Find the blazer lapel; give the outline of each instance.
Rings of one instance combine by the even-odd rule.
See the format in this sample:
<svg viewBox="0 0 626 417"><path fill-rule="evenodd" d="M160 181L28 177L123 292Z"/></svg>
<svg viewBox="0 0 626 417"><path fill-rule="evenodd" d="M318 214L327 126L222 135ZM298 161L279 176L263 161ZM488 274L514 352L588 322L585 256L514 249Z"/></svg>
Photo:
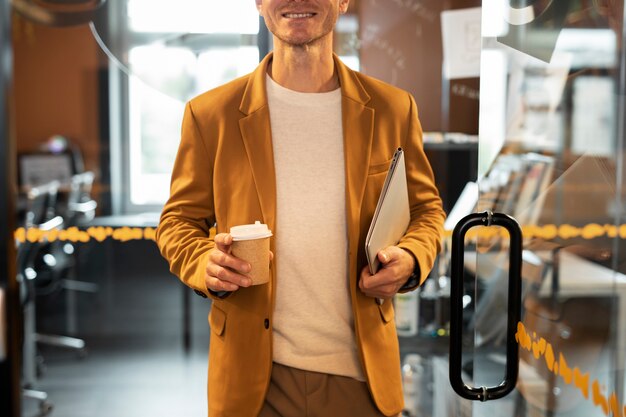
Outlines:
<svg viewBox="0 0 626 417"><path fill-rule="evenodd" d="M276 187L274 161L270 125L270 119L265 84L266 69L272 54L268 54L250 77L243 95L239 110L246 115L239 122L240 131L252 171L264 221L269 226L271 230L275 230L276 202Z"/></svg>
<svg viewBox="0 0 626 417"><path fill-rule="evenodd" d="M337 69L342 89L342 115L346 179L346 201L350 251L354 254L358 253L358 243L360 230L359 226L360 210L365 188L370 160L373 136L374 118L374 109L366 106L370 98L358 79L355 73L343 64L335 54L335 65Z"/></svg>

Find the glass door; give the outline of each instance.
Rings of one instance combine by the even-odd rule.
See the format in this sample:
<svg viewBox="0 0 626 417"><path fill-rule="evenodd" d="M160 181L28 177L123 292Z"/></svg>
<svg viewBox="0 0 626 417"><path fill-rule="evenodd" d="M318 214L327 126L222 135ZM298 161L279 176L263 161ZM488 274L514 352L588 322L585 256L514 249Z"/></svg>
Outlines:
<svg viewBox="0 0 626 417"><path fill-rule="evenodd" d="M623 49L623 1L580 1L484 0L482 10L482 38L480 96L478 191L465 210L483 214L473 214L475 227L467 227L458 248L451 262L462 262L453 277L452 316L459 313L451 328L450 378L458 393L448 405L456 416L625 416L626 412L624 392L624 367L626 348L626 269L623 239L626 235L623 182L625 63ZM515 218L522 232L518 243L515 228L502 219ZM520 305L516 306L518 288Z"/></svg>

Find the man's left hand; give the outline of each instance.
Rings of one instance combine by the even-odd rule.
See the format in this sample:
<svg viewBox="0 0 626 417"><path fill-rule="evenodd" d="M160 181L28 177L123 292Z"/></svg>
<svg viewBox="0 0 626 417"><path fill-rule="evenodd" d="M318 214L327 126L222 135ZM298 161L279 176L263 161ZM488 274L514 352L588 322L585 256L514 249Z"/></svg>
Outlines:
<svg viewBox="0 0 626 417"><path fill-rule="evenodd" d="M392 298L407 281L414 269L415 265L415 259L410 253L396 246L390 246L378 252L377 256L381 263L381 267L376 274L371 275L367 266L362 269L359 282L359 286L361 290L365 295L381 299L385 299Z"/></svg>

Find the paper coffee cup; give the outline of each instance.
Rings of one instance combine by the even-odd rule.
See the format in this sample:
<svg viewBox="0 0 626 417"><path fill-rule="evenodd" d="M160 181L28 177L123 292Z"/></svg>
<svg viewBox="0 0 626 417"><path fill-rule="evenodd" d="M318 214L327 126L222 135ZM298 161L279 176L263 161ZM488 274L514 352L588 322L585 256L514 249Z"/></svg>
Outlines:
<svg viewBox="0 0 626 417"><path fill-rule="evenodd" d="M247 275L251 280L253 285L265 284L269 282L270 244L270 239L272 232L268 229L267 225L257 221L253 224L248 224L231 227L230 232L233 239L231 247L231 254L238 258L247 261L251 266L251 270Z"/></svg>

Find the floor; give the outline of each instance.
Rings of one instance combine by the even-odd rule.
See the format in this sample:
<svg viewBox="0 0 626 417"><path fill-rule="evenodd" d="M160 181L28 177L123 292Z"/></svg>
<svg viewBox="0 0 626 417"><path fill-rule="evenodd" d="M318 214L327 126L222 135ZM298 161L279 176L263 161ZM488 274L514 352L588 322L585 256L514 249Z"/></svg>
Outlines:
<svg viewBox="0 0 626 417"><path fill-rule="evenodd" d="M106 242L99 245L88 243L81 249L80 275L89 281L98 283L101 289L95 294L78 294L79 317L77 335L85 339L87 346L87 356L81 357L77 352L56 347L41 346L39 353L45 362L36 388L46 391L53 407L50 416L59 417L123 417L164 416L197 417L206 415L206 379L209 332L206 316L210 305L206 300L191 294L192 345L188 353L184 351L182 337L182 284L169 273L152 242L118 243ZM65 329L64 294L56 293L40 299L38 305L38 330L62 335ZM39 416L39 402L26 398L23 403L23 417Z"/></svg>

